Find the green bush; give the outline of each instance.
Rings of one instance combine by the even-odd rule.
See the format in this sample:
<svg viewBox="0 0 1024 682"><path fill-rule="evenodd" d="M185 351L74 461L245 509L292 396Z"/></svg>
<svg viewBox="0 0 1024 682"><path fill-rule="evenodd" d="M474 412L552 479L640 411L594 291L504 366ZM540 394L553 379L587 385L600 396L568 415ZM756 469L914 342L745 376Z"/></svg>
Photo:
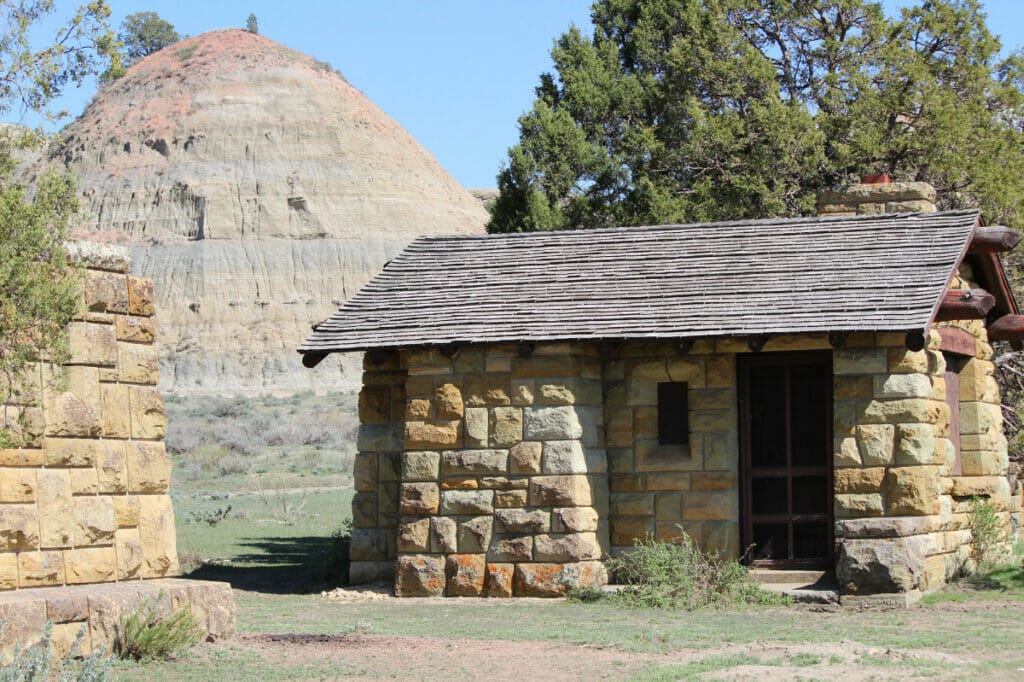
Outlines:
<svg viewBox="0 0 1024 682"><path fill-rule="evenodd" d="M972 534L972 546L974 558L977 563L979 571L983 571L1007 560L1009 540L1003 522L999 517L995 507L986 497L973 497L969 503L969 521Z"/></svg>
<svg viewBox="0 0 1024 682"><path fill-rule="evenodd" d="M340 528L331 533L331 544L330 553L324 565L323 581L329 585L336 586L349 584L349 575L350 567L349 552L352 530L352 519L346 519Z"/></svg>
<svg viewBox="0 0 1024 682"><path fill-rule="evenodd" d="M182 609L166 617L161 616L156 609L154 601L145 601L135 610L119 620L115 651L120 658L139 661L164 660L197 644L202 639L203 633L190 609Z"/></svg>
<svg viewBox="0 0 1024 682"><path fill-rule="evenodd" d="M694 609L712 605L760 604L765 605L787 603L787 598L763 589L752 580L747 570L735 560L726 560L713 553L706 553L687 535L681 532L681 537L672 542L655 541L652 536L635 541L633 549L627 554L608 560L607 565L616 581L626 586L610 597L631 608L655 608Z"/></svg>
<svg viewBox="0 0 1024 682"><path fill-rule="evenodd" d="M81 645L86 629L84 624L73 643L67 655L58 661L53 661L51 646L53 623L46 623L42 640L38 643L24 650L16 646L12 659L6 661L0 656L0 682L46 682L52 679L57 679L63 682L101 682L108 679L110 670L110 661L105 658L103 651L97 651L90 656L79 659ZM0 620L0 635L3 631L4 622Z"/></svg>

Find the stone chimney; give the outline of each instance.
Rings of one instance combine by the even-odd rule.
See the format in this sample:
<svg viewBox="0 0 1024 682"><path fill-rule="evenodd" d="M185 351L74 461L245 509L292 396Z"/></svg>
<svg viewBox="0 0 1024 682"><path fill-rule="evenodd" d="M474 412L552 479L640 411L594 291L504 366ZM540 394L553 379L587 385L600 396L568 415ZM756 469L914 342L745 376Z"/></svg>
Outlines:
<svg viewBox="0 0 1024 682"><path fill-rule="evenodd" d="M863 177L860 183L852 184L842 190L821 192L817 199L818 216L842 216L871 214L918 212L936 212L936 191L930 184L922 182L892 182L888 175Z"/></svg>

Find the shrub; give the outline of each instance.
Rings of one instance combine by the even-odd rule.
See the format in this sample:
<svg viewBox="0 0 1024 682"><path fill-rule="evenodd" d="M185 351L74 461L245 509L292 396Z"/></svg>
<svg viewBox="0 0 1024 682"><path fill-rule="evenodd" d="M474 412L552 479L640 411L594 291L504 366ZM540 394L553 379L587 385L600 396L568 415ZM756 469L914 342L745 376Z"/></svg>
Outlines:
<svg viewBox="0 0 1024 682"><path fill-rule="evenodd" d="M352 519L346 519L340 528L331 533L331 542L330 553L325 562L323 579L325 583L332 586L347 585L349 581L349 572L350 566L349 551L352 529Z"/></svg>
<svg viewBox="0 0 1024 682"><path fill-rule="evenodd" d="M190 609L182 609L166 617L159 616L153 600L142 603L138 608L119 620L115 650L119 658L139 661L164 660L197 644L202 638L203 633Z"/></svg>
<svg viewBox="0 0 1024 682"><path fill-rule="evenodd" d="M635 542L633 549L623 556L610 559L607 564L614 577L626 586L623 590L614 594L614 598L631 608L670 608L693 609L711 605L762 604L786 603L786 598L763 589L751 579L747 570L736 561L722 559L716 554L704 553L688 535L684 533L674 542L655 541L651 536Z"/></svg>
<svg viewBox="0 0 1024 682"><path fill-rule="evenodd" d="M217 526L220 522L229 517L232 508L231 504L226 506L211 509L188 512L188 522L194 524L199 524L204 523L211 527Z"/></svg>
<svg viewBox="0 0 1024 682"><path fill-rule="evenodd" d="M176 419L169 422L165 437L165 446L168 452L173 455L180 455L189 454L205 443L206 439L193 421Z"/></svg>
<svg viewBox="0 0 1024 682"><path fill-rule="evenodd" d="M235 474L247 474L251 471L252 465L251 461L245 457L233 454L227 454L217 459L212 465L215 473L219 476L225 476Z"/></svg>
<svg viewBox="0 0 1024 682"><path fill-rule="evenodd" d="M79 682L101 682L109 678L111 663L105 656L102 650L96 651L90 656L79 659L81 646L87 628L84 624L75 639L67 655L57 661L53 660L51 646L53 623L48 622L44 629L42 641L24 650L16 646L12 659L6 661L0 656L0 682L46 682L52 679ZM4 623L0 620L0 635L2 635Z"/></svg>
<svg viewBox="0 0 1024 682"><path fill-rule="evenodd" d="M200 480L202 476L202 465L195 461L189 461L184 464L182 470L183 478L187 481L194 482Z"/></svg>
<svg viewBox="0 0 1024 682"><path fill-rule="evenodd" d="M972 497L969 503L969 521L972 534L972 547L974 558L980 570L989 568L1009 558L1008 548L1009 540L1005 527L994 506L987 498L979 497Z"/></svg>

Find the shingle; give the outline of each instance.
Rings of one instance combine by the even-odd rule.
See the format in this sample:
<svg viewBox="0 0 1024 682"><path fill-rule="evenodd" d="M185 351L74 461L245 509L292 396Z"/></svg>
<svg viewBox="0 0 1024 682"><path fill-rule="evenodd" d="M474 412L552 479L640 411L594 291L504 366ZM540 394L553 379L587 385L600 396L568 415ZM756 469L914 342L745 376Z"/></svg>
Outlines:
<svg viewBox="0 0 1024 682"><path fill-rule="evenodd" d="M710 336L841 331L906 331L926 327L979 219L976 210L939 213L788 219L484 236L419 237L299 346L300 353L476 342L643 338L690 338Z"/></svg>

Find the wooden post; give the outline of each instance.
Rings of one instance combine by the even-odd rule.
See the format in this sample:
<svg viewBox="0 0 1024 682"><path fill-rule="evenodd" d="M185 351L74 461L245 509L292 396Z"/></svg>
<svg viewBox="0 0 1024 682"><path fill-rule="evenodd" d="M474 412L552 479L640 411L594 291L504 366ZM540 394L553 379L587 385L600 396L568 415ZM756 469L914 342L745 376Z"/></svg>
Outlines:
<svg viewBox="0 0 1024 682"><path fill-rule="evenodd" d="M982 289L972 289L968 290L951 290L946 293L940 305L935 318L936 322L959 320L984 319L995 305L996 299L992 294Z"/></svg>

